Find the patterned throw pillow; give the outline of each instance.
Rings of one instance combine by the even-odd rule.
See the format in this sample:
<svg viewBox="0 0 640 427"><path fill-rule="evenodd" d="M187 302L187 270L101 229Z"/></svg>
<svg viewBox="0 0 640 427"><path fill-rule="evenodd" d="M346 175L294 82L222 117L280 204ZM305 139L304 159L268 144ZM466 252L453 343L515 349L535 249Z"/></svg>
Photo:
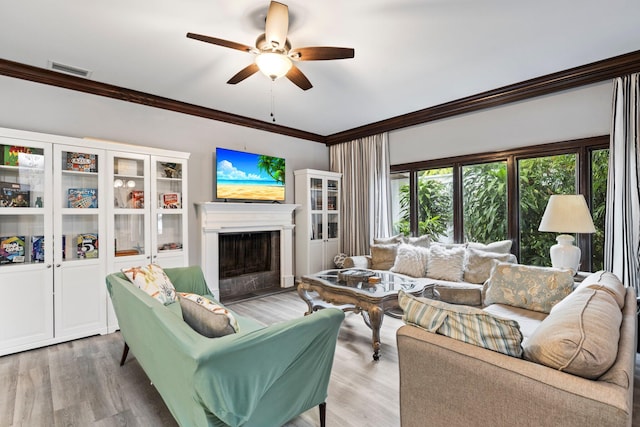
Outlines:
<svg viewBox="0 0 640 427"><path fill-rule="evenodd" d="M184 321L193 329L200 334L209 338L214 338L236 333L239 329L237 321L231 312L225 308L200 295L191 293L179 293L179 300L182 311Z"/></svg>
<svg viewBox="0 0 640 427"><path fill-rule="evenodd" d="M572 271L553 268L504 263L494 261L494 265L490 277L485 284L483 290L485 306L498 303L545 313L549 313L552 307L572 292L574 284Z"/></svg>
<svg viewBox="0 0 640 427"><path fill-rule="evenodd" d="M457 282L462 281L465 256L465 247L454 247L450 249L440 245L431 245L427 266L427 277L435 279Z"/></svg>
<svg viewBox="0 0 640 427"><path fill-rule="evenodd" d="M344 253L340 253L336 255L333 260L336 267L337 268L341 269L344 268L344 262L347 257L348 256Z"/></svg>
<svg viewBox="0 0 640 427"><path fill-rule="evenodd" d="M425 277L429 252L427 248L417 246L413 246L409 244L401 244L398 248L394 264L390 271L395 273L404 274L414 277Z"/></svg>
<svg viewBox="0 0 640 427"><path fill-rule="evenodd" d="M148 264L150 265L139 267L125 268L120 271L136 286L165 305L175 302L176 298L176 294L174 286L162 268L155 264Z"/></svg>
<svg viewBox="0 0 640 427"><path fill-rule="evenodd" d="M483 284L490 276L491 270L493 266L493 261L496 260L504 262L515 263L517 262L515 255L508 253L504 253L486 252L482 250L473 249L470 245L466 251L466 260L464 272L464 281L467 282L477 284Z"/></svg>
<svg viewBox="0 0 640 427"><path fill-rule="evenodd" d="M414 325L433 333L437 333L460 341L519 358L522 358L522 335L517 321L498 317L474 307L450 304L440 301L423 298L417 298L405 293L401 290L399 294L399 304L404 312L403 319L405 323Z"/></svg>

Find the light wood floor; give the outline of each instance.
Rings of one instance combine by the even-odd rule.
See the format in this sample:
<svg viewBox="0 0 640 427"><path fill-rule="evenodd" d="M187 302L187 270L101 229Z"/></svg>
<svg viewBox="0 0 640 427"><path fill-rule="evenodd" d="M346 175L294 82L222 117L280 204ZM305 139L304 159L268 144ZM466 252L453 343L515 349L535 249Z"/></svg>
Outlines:
<svg viewBox="0 0 640 427"><path fill-rule="evenodd" d="M132 354L123 368L119 366L123 340L118 332L110 335L92 337L0 358L0 427L77 426L173 426L177 425L158 394ZM371 335L360 315L347 314L339 335L327 402L327 426L360 427L368 426L395 427L400 425L399 417L397 353L395 342L395 332L402 321L385 316L381 333L382 341L381 358L379 362L372 362ZM293 291L233 304L231 308L240 314L250 316L264 323L269 324L299 316L306 310L306 306ZM304 427L319 426L318 411L315 407L288 423L287 427ZM636 357L636 364L634 412L634 426L640 426L640 357Z"/></svg>

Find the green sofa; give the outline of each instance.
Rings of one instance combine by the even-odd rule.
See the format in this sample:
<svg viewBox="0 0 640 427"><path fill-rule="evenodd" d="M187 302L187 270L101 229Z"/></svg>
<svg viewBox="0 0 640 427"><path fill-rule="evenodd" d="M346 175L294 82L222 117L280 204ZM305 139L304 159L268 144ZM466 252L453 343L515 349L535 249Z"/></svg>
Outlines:
<svg viewBox="0 0 640 427"><path fill-rule="evenodd" d="M106 282L125 343L124 362L129 348L162 397L174 417L181 426L279 426L314 406L320 406L321 424L324 424L324 408L339 328L345 313L336 309L327 309L311 315L265 327L252 319L235 315L239 325L239 333L211 339L201 336L183 321L180 304L176 302L165 306L130 283L121 272L107 275ZM178 292L189 292L207 296L212 299L200 267L164 269Z"/></svg>

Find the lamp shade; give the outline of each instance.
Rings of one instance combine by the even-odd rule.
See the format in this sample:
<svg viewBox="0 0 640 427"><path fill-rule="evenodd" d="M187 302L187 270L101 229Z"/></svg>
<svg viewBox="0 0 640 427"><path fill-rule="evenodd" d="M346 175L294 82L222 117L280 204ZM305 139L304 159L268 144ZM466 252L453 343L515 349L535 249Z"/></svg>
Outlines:
<svg viewBox="0 0 640 427"><path fill-rule="evenodd" d="M576 195L551 195L539 226L539 231L547 232L570 233L595 233L596 231L588 206L583 195L580 194Z"/></svg>

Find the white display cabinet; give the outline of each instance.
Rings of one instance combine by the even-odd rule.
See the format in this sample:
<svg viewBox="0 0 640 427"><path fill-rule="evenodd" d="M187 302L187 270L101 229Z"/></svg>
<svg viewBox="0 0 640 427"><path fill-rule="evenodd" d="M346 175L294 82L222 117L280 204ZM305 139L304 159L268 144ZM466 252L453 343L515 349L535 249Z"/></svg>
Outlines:
<svg viewBox="0 0 640 427"><path fill-rule="evenodd" d="M331 268L334 256L340 252L340 213L339 206L341 173L306 169L294 171L295 179L295 202L302 206L295 211L296 273L298 277Z"/></svg>
<svg viewBox="0 0 640 427"><path fill-rule="evenodd" d="M164 267L186 266L188 262L186 180L188 153L150 148L105 141L65 137L0 128L0 274L0 289L6 297L0 308L0 356L82 337L114 331L118 327L105 284L105 275L123 268L156 262ZM160 207L160 194L179 193L180 207ZM166 167L177 171L174 175Z"/></svg>

